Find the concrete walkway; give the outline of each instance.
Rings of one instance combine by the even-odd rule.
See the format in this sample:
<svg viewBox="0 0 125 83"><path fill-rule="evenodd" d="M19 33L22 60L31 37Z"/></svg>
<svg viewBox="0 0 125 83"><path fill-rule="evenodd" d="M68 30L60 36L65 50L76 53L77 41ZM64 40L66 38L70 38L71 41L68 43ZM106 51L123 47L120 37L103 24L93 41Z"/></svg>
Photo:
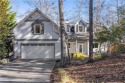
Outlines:
<svg viewBox="0 0 125 83"><path fill-rule="evenodd" d="M50 82L50 75L54 66L56 62L57 61L50 60L52 61L48 60L23 60L19 61L13 62L7 65L0 65L0 83L39 83L37 82L41 83L45 83L48 82L46 83Z"/></svg>

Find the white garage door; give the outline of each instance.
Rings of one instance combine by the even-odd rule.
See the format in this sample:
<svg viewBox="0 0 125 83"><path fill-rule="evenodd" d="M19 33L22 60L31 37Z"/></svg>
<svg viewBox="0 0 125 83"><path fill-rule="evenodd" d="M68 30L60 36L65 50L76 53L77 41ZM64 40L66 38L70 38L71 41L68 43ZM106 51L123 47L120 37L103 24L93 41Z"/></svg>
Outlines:
<svg viewBox="0 0 125 83"><path fill-rule="evenodd" d="M33 59L46 58L54 58L54 44L46 44L48 43L44 44L46 43L42 44L44 43L40 44L35 44L31 43L33 44L22 44L21 47L21 58L24 59Z"/></svg>

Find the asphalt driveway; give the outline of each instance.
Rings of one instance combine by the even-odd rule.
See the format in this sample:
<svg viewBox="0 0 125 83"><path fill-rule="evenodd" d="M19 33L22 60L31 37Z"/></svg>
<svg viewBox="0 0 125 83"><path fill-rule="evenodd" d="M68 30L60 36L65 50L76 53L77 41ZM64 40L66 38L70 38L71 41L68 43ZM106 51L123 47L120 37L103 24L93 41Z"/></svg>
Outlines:
<svg viewBox="0 0 125 83"><path fill-rule="evenodd" d="M56 62L57 61L51 60L42 60L38 59L40 60L22 60L10 63L7 65L0 65L0 83L25 83L29 82L36 83L38 82L43 83L50 82L50 75L54 66Z"/></svg>

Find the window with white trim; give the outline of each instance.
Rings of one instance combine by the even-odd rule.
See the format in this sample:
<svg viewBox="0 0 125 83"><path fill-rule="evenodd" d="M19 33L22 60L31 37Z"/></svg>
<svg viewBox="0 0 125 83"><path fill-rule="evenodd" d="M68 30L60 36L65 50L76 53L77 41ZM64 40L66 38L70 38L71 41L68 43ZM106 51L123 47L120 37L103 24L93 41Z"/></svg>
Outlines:
<svg viewBox="0 0 125 83"><path fill-rule="evenodd" d="M76 27L76 32L78 33L85 32L85 26L81 25L82 24L77 24Z"/></svg>
<svg viewBox="0 0 125 83"><path fill-rule="evenodd" d="M78 44L78 47L79 53L83 53L83 44Z"/></svg>
<svg viewBox="0 0 125 83"><path fill-rule="evenodd" d="M34 27L34 34L41 34L42 29L43 29L41 25L42 24L35 24Z"/></svg>
<svg viewBox="0 0 125 83"><path fill-rule="evenodd" d="M67 32L70 32L70 26L68 24L67 26L66 29L67 27Z"/></svg>
<svg viewBox="0 0 125 83"><path fill-rule="evenodd" d="M83 25L79 25L78 30L78 32L85 32L85 27Z"/></svg>
<svg viewBox="0 0 125 83"><path fill-rule="evenodd" d="M79 45L79 52L82 53L82 49L83 51L82 46L82 45Z"/></svg>

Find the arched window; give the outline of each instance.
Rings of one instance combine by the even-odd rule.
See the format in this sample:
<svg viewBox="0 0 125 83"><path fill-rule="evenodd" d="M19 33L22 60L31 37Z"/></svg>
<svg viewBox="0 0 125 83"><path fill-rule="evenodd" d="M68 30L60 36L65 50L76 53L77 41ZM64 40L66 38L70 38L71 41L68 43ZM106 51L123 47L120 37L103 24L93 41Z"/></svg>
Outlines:
<svg viewBox="0 0 125 83"><path fill-rule="evenodd" d="M34 27L34 34L41 34L42 28L41 24L35 24Z"/></svg>
<svg viewBox="0 0 125 83"><path fill-rule="evenodd" d="M32 24L32 33L36 35L44 34L44 24L41 22L43 21L37 20L33 23Z"/></svg>

